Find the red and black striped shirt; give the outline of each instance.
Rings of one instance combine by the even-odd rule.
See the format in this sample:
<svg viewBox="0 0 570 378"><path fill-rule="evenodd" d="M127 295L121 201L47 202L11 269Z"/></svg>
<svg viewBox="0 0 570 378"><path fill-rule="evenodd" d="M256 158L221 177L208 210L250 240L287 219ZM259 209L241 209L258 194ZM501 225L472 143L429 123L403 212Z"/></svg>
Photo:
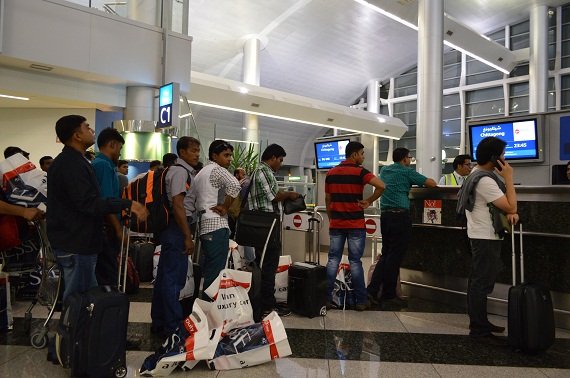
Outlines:
<svg viewBox="0 0 570 378"><path fill-rule="evenodd" d="M363 192L364 186L370 182L375 176L369 171L361 166L355 164L349 160L345 160L328 172L325 181L325 193L330 194L330 207L331 213L330 228L340 228L345 229L349 228L358 229L365 228L364 212L362 208L358 205L358 201L363 199Z"/></svg>

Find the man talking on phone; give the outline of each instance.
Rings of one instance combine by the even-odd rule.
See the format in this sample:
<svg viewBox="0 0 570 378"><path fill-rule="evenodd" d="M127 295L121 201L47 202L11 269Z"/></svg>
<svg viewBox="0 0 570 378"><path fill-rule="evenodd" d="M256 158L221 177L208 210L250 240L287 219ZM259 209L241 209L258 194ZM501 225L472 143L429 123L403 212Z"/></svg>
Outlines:
<svg viewBox="0 0 570 378"><path fill-rule="evenodd" d="M467 220L467 229L472 255L472 267L468 287L468 312L470 320L470 337L492 337L492 333L504 333L505 327L490 324L487 315L487 295L493 291L496 278L503 265L501 259L501 245L504 234L502 230L495 229L493 215L499 211L506 215L509 223L513 225L517 223L519 219L517 212L517 201L513 181L513 169L504 159L506 143L502 140L495 137L487 137L480 142L476 150L476 158L477 164L464 183L459 193L458 206L458 213L465 213Z"/></svg>

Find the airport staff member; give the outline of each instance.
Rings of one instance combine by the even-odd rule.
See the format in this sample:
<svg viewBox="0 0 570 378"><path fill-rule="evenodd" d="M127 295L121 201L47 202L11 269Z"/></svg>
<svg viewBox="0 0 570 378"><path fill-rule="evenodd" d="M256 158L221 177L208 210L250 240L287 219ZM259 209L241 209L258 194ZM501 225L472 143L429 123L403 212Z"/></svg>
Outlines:
<svg viewBox="0 0 570 378"><path fill-rule="evenodd" d="M465 155L459 155L454 159L453 163L453 167L454 171L452 173L446 174L440 179L438 185L461 186L466 178L471 172L471 159L470 155L463 154Z"/></svg>

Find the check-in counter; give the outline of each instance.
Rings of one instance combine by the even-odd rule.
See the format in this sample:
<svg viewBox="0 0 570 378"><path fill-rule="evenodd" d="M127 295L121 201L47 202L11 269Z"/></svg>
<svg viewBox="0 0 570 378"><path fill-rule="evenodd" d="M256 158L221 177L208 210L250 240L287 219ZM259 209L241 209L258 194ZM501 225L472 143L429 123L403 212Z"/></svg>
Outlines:
<svg viewBox="0 0 570 378"><path fill-rule="evenodd" d="M409 250L402 264L401 277L405 291L414 295L442 301L458 306L466 306L466 287L471 265L468 240L465 225L455 217L458 187L440 187L436 188L415 188L410 192L413 232ZM523 227L525 281L543 284L550 289L553 297L557 326L570 329L570 186L516 186L519 213ZM489 312L506 315L506 302L508 291L512 281L511 256L511 238L506 236L502 248L502 256L503 268L497 280L494 292L490 295ZM516 232L516 242L518 252L518 232Z"/></svg>

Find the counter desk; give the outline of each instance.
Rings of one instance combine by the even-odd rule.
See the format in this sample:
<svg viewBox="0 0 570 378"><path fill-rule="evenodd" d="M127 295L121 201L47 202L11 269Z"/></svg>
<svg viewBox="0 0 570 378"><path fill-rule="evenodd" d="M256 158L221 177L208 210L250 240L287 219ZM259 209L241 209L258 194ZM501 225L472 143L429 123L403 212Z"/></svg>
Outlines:
<svg viewBox="0 0 570 378"><path fill-rule="evenodd" d="M439 187L437 188L413 188L410 193L413 230L410 247L402 265L401 278L408 293L440 300L459 306L466 306L465 292L471 264L468 239L464 223L457 219L455 211L457 202L458 187ZM519 213L523 227L523 240L525 256L525 281L544 284L551 290L555 307L555 316L559 327L570 328L570 186L516 186ZM489 308L490 312L505 315L507 311L506 304L508 289L512 280L511 257L511 239L508 235L503 242L502 251L503 268L498 278L494 292L490 295ZM515 240L518 252L518 226Z"/></svg>

